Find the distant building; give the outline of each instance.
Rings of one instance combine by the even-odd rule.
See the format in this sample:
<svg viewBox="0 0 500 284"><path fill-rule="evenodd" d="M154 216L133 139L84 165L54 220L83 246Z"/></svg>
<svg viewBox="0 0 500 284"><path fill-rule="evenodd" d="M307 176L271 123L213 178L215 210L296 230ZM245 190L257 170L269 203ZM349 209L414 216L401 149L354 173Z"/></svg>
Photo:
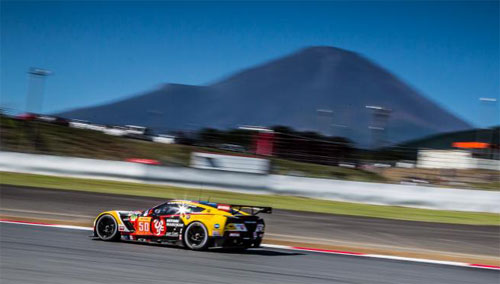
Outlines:
<svg viewBox="0 0 500 284"><path fill-rule="evenodd" d="M490 159L486 159L474 157L473 152L469 150L419 150L418 155L417 166L418 168L449 169L484 169L500 171L500 160Z"/></svg>
<svg viewBox="0 0 500 284"><path fill-rule="evenodd" d="M162 134L155 136L151 139L153 139L153 142L168 144L173 144L175 143L175 139L176 137L172 135L165 134Z"/></svg>

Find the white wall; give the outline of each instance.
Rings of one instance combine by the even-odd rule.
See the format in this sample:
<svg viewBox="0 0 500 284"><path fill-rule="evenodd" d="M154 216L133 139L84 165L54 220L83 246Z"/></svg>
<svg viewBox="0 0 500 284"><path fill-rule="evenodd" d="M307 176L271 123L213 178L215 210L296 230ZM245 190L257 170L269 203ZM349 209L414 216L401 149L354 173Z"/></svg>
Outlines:
<svg viewBox="0 0 500 284"><path fill-rule="evenodd" d="M480 169L484 169L500 171L500 160L484 159L474 159L475 167L475 168Z"/></svg>
<svg viewBox="0 0 500 284"><path fill-rule="evenodd" d="M95 178L161 182L168 183L181 183L187 185L215 186L230 191L235 189L259 191L264 193L294 195L324 199L363 203L446 210L488 212L500 213L500 192L492 191L470 190L421 186L374 183L345 181L287 176L254 174L175 167L164 167L116 161L111 161L7 152L0 152L0 171L5 171L72 176Z"/></svg>
<svg viewBox="0 0 500 284"><path fill-rule="evenodd" d="M486 159L473 158L471 153L469 151L461 150L419 150L418 157L417 167L422 168L451 169L477 169L500 170L500 160Z"/></svg>
<svg viewBox="0 0 500 284"><path fill-rule="evenodd" d="M474 161L470 152L461 150L419 150L418 155L417 167L422 168L428 168L451 169L470 169L475 167Z"/></svg>

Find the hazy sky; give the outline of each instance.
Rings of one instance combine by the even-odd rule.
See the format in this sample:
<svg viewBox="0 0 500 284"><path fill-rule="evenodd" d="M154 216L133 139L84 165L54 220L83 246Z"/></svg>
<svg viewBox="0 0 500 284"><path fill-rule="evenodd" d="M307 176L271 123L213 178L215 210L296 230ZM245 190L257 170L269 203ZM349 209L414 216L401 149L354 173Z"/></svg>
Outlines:
<svg viewBox="0 0 500 284"><path fill-rule="evenodd" d="M205 84L219 80L238 70L290 53L307 46L330 45L358 52L386 68L424 94L464 119L477 125L498 124L499 117L491 116L493 105L480 107L479 97L498 97L500 92L499 51L499 1L452 2L448 1L430 2L320 2L316 3L284 2L148 2L11 2L1 0L1 106L24 111L28 84L27 71L31 66L47 68L55 73L47 79L43 112L50 112L103 103L150 90L164 83Z"/></svg>

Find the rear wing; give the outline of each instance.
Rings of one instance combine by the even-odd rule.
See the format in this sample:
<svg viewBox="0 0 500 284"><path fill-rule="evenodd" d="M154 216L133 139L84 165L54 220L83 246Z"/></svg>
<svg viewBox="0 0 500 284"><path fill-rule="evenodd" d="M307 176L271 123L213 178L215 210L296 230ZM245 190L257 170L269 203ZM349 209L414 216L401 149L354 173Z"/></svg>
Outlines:
<svg viewBox="0 0 500 284"><path fill-rule="evenodd" d="M272 207L253 206L251 205L237 205L231 204L233 205L228 205L218 204L217 209L228 211L231 209L237 210L238 211L242 211L248 213L252 215L256 215L260 213L269 214L273 213L272 212Z"/></svg>

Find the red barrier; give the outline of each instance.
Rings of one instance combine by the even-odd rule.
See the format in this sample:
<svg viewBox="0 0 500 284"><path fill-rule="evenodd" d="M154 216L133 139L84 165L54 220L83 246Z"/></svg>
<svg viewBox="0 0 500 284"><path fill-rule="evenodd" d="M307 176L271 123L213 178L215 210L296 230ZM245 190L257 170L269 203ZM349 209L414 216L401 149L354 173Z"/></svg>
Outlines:
<svg viewBox="0 0 500 284"><path fill-rule="evenodd" d="M126 159L127 162L139 163L143 164L154 165L160 165L160 162L158 160L150 159L132 158Z"/></svg>

